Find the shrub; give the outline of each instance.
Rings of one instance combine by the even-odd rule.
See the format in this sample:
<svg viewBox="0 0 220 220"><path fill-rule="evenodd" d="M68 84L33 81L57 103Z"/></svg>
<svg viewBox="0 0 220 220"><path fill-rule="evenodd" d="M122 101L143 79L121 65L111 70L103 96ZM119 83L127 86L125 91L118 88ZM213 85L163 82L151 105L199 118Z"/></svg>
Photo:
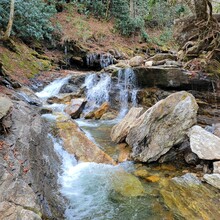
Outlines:
<svg viewBox="0 0 220 220"><path fill-rule="evenodd" d="M42 39L51 39L51 36L54 29L49 19L57 12L53 4L49 5L42 0L16 0L15 5L15 12L13 25L12 30L12 35L16 35L16 36L26 40L33 39L41 40ZM0 0L0 29L5 30L8 22L10 6L10 1L6 0Z"/></svg>

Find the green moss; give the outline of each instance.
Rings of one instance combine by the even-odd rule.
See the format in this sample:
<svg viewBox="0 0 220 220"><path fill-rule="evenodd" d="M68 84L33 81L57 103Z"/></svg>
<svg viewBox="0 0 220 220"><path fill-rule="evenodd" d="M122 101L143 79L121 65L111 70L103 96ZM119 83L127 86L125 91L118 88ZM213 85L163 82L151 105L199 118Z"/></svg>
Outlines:
<svg viewBox="0 0 220 220"><path fill-rule="evenodd" d="M51 63L48 57L39 54L35 51L28 47L24 44L20 42L14 42L14 44L19 52L20 53L16 53L4 47L0 47L1 52L0 54L0 58L2 61L4 67L12 78L14 77L26 79L24 78L31 78L33 77L41 71L48 70L51 68Z"/></svg>

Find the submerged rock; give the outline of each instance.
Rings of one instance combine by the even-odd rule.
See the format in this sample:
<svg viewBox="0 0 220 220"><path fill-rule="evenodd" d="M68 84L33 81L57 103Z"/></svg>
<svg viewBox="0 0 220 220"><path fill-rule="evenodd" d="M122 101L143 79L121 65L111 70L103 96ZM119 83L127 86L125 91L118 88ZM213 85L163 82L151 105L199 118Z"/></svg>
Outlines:
<svg viewBox="0 0 220 220"><path fill-rule="evenodd" d="M111 131L111 137L114 142L119 143L125 140L126 137L130 130L135 124L137 118L142 114L143 108L140 108L132 107L122 121L118 124L113 127Z"/></svg>
<svg viewBox="0 0 220 220"><path fill-rule="evenodd" d="M170 180L165 179L162 181L160 181L160 192L163 197L165 205L177 216L177 219L220 219L220 213L219 206L213 205L220 199L220 195L215 191L210 189L202 184L201 185L201 181L194 175L189 173L181 177L176 177Z"/></svg>
<svg viewBox="0 0 220 220"><path fill-rule="evenodd" d="M122 170L123 171L118 171L114 173L110 176L110 180L114 190L123 196L128 197L134 197L143 195L144 191L144 189L140 181L134 176Z"/></svg>
<svg viewBox="0 0 220 220"><path fill-rule="evenodd" d="M79 118L79 117L83 110L87 102L86 99L80 98L76 99L72 99L70 104L66 107L65 112L71 116L71 118L75 119Z"/></svg>
<svg viewBox="0 0 220 220"><path fill-rule="evenodd" d="M203 177L206 182L216 188L220 189L220 174L205 174Z"/></svg>
<svg viewBox="0 0 220 220"><path fill-rule="evenodd" d="M69 120L61 115L58 119L57 123L57 127L59 130L59 134L61 138L63 141L63 145L66 151L71 154L75 155L75 156L79 161L86 162L93 162L100 163L115 164L115 162L110 156L105 153L95 144L87 138L85 134L81 131L77 124L75 123L71 120Z"/></svg>
<svg viewBox="0 0 220 220"><path fill-rule="evenodd" d="M193 152L201 159L210 160L220 159L220 138L202 128L202 127L195 125L197 126L193 126L190 130L188 135L190 139L190 147Z"/></svg>
<svg viewBox="0 0 220 220"><path fill-rule="evenodd" d="M165 99L160 101L146 111L146 112L133 122L133 125L128 134L126 138L126 142L132 147L132 157L137 160L145 162L150 162L158 160L161 156L168 152L173 146L183 142L189 129L196 123L196 117L198 106L194 97L190 94L184 91L172 94Z"/></svg>

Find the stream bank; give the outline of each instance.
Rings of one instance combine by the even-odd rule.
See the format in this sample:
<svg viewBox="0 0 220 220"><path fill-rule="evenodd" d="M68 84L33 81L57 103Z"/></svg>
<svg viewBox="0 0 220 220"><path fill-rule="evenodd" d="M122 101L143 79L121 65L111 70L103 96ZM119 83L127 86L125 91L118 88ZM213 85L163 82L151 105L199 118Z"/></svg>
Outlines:
<svg viewBox="0 0 220 220"><path fill-rule="evenodd" d="M176 68L146 67L124 68L115 70L115 66L110 66L114 71L106 71L105 73L65 71L67 77L55 80L42 91L37 93L38 98L29 90L22 88L14 92L7 90L13 104L3 116L1 138L4 142L2 154L4 171L7 175L5 184L1 185L1 190L5 191L4 187L7 181L14 182L14 178L18 178L25 186L18 185L18 193L25 190L29 190L31 196L20 203L15 202L9 197L7 191L2 198L2 216L9 215L12 219L16 216L21 216L25 213L29 212L29 219L34 218L77 219L138 219L188 219L214 219L219 217L219 210L214 201L219 201L219 191L201 182L202 175L212 170L209 161L204 161L197 166L186 164L181 153L182 160L171 154L172 162L163 164L154 163L150 164L131 162L129 147L125 144L117 145L110 140L110 132L113 126L121 120L132 106L142 106L146 110L162 99L179 90L185 89L196 96L200 109L198 118L203 117L203 121L199 119L200 124L209 126L219 121L218 106L219 94L217 83L203 75L193 75ZM87 115L92 112L94 116L101 112L100 120L78 118L75 122L65 111L66 106L74 106L73 99L86 99L87 103L74 118ZM189 203L193 200L196 205L191 206L185 211L186 203ZM6 162L9 156L10 161L16 161L16 167L20 169L14 169L13 164ZM106 102L110 103L108 107L100 110L100 105ZM101 163L107 161L102 158L112 162L108 165ZM27 205L28 199L35 202ZM94 149L98 149L98 153L93 155ZM14 116L10 120L10 113ZM75 157L67 153L73 153ZM17 153L21 154L17 159ZM9 210L9 214L3 210ZM88 153L84 154L88 148Z"/></svg>

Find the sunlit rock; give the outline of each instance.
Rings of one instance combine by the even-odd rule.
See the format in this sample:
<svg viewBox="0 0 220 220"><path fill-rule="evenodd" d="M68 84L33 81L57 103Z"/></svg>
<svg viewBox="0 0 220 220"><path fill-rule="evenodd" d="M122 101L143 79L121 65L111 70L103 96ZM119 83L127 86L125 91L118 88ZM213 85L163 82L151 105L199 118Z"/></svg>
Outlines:
<svg viewBox="0 0 220 220"><path fill-rule="evenodd" d="M114 160L108 155L102 151L99 147L87 138L85 134L81 131L77 124L72 121L62 117L59 117L57 123L57 128L60 130L58 131L60 136L63 141L63 145L66 151L71 154L75 155L75 156L79 161L88 162L104 163L111 164L115 164Z"/></svg>
<svg viewBox="0 0 220 220"><path fill-rule="evenodd" d="M210 160L220 159L220 138L202 128L202 127L196 125L191 128L188 135L190 139L190 147L193 152L201 159Z"/></svg>
<svg viewBox="0 0 220 220"><path fill-rule="evenodd" d="M136 121L136 120L141 114L143 110L143 108L140 108L132 107L122 121L118 124L113 127L111 131L111 137L114 142L119 143L125 140L125 139L131 128L135 125Z"/></svg>
<svg viewBox="0 0 220 220"><path fill-rule="evenodd" d="M154 176L150 176L145 179L149 182L150 182L154 183L159 181L160 179L160 177L158 176L152 175Z"/></svg>
<svg viewBox="0 0 220 220"><path fill-rule="evenodd" d="M168 152L173 146L182 142L183 142L189 129L196 123L196 118L198 106L194 97L190 94L184 91L172 94L165 99L160 101L146 111L146 112L133 122L133 125L128 133L126 138L126 142L132 147L132 157L136 160L146 162L150 162L158 160L161 156Z"/></svg>
<svg viewBox="0 0 220 220"><path fill-rule="evenodd" d="M110 104L108 102L104 102L94 113L94 118L96 119L100 119L108 110L110 108Z"/></svg>

